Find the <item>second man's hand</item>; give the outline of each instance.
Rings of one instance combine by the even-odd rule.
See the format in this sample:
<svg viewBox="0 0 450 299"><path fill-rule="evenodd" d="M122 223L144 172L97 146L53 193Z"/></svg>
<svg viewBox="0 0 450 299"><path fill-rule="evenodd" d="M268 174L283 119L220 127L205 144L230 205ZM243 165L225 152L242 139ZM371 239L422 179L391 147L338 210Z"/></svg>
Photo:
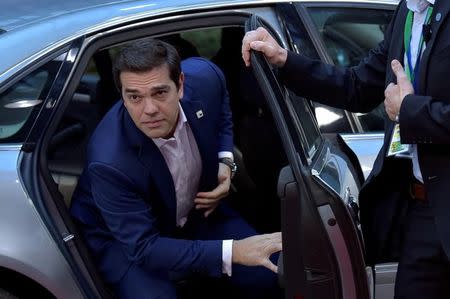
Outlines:
<svg viewBox="0 0 450 299"><path fill-rule="evenodd" d="M384 103L386 112L391 120L394 122L399 114L401 105L405 97L410 94L414 94L414 90L413 86L407 76L402 66L398 60L392 60L391 65L392 69L397 79L397 84L391 83L386 87L385 92L385 99Z"/></svg>
<svg viewBox="0 0 450 299"><path fill-rule="evenodd" d="M247 32L244 37L242 43L242 56L246 66L250 66L250 51L253 50L261 52L271 64L281 67L284 65L287 59L287 50L281 47L269 33L266 29L260 27L255 30Z"/></svg>

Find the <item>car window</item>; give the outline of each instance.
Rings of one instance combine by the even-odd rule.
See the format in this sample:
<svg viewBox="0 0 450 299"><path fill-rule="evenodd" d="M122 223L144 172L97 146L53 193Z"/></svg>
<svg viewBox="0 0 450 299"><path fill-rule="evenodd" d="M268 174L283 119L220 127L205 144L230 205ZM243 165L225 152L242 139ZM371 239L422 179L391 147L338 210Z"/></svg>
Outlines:
<svg viewBox="0 0 450 299"><path fill-rule="evenodd" d="M24 77L0 94L0 143L15 143L24 141L37 114L46 98L52 84L60 67L64 56L59 56L58 58L47 63Z"/></svg>
<svg viewBox="0 0 450 299"><path fill-rule="evenodd" d="M383 40L384 32L390 21L393 11L388 10L359 8L339 8L311 7L307 9L322 39L328 53L335 65L343 67L351 67L357 65L366 56L370 49L375 48L379 42ZM384 128L384 120L385 116L383 103L370 113L360 113L354 115L359 118L363 131L382 131ZM330 115L326 119L337 117L333 112L328 110L323 112Z"/></svg>
<svg viewBox="0 0 450 299"><path fill-rule="evenodd" d="M311 17L321 36L326 47L328 53L336 65L346 67L355 66L365 57L369 50L375 47L383 40L384 31L388 25L392 15L391 11L371 9L343 8L310 7L309 10Z"/></svg>
<svg viewBox="0 0 450 299"><path fill-rule="evenodd" d="M208 29L198 30L184 32L180 34L181 38L191 43L191 45L197 49L198 55L190 55L193 56L201 56L210 59L212 59L217 52L221 45L222 32L222 28L212 28Z"/></svg>
<svg viewBox="0 0 450 299"><path fill-rule="evenodd" d="M291 43L291 48L296 52L312 59L320 59L317 51L302 21L299 16L300 14L293 10L291 5L278 5L278 12L282 17L280 18L287 29L286 33ZM327 133L344 132L351 133L352 129L344 110L331 107L315 102L311 102L311 105L314 110L314 114L316 118L319 128L322 133Z"/></svg>
<svg viewBox="0 0 450 299"><path fill-rule="evenodd" d="M317 127L309 105L307 100L298 96L291 92L290 93L290 103L294 109L295 113L294 119L294 123L296 123L301 127L301 131L297 129L298 132L302 132L304 135L304 137L300 136L304 141L302 142L306 144L306 151L309 158L312 158L316 152L321 141L321 136L319 131Z"/></svg>

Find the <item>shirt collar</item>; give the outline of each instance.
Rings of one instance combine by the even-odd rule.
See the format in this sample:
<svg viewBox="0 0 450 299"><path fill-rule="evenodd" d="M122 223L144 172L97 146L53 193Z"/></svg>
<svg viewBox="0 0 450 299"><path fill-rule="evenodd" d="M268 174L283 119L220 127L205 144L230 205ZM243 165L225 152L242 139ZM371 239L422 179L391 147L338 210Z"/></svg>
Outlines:
<svg viewBox="0 0 450 299"><path fill-rule="evenodd" d="M167 138L169 139L161 138L156 138L152 139L156 145L159 149L165 145L165 144L171 140L175 140L178 139L179 133L182 129L187 121L186 115L185 114L180 103L179 104L179 115L173 137Z"/></svg>
<svg viewBox="0 0 450 299"><path fill-rule="evenodd" d="M419 13L424 11L430 4L434 6L435 0L406 0L407 2L407 8L412 11L415 12Z"/></svg>

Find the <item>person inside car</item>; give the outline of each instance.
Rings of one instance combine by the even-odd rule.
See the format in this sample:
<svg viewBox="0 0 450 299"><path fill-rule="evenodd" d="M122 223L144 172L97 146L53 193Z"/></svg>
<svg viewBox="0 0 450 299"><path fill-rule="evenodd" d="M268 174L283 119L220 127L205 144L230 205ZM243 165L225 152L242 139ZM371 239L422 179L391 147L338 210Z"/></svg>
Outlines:
<svg viewBox="0 0 450 299"><path fill-rule="evenodd" d="M276 274L277 268L269 258L281 249L281 233L260 235L221 199L227 196L235 167L232 154L233 142L231 114L223 75L217 66L205 59L191 58L181 62L175 48L164 42L152 38L134 42L122 49L114 64L114 76L123 98L107 113L94 132L87 150L87 163L73 197L70 211L81 230L103 277L113 288L119 298L177 298L176 282L186 276L199 275L225 278L242 298L275 298L279 293Z"/></svg>

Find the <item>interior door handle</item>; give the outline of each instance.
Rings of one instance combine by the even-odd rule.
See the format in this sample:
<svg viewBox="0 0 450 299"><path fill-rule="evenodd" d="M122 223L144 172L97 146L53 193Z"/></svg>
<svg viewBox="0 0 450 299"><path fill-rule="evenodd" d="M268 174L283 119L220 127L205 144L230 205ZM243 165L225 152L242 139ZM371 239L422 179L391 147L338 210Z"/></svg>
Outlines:
<svg viewBox="0 0 450 299"><path fill-rule="evenodd" d="M354 196L352 195L349 187L347 187L345 192L344 201L352 218L355 223L355 224L359 225L360 224L359 213L359 206Z"/></svg>

